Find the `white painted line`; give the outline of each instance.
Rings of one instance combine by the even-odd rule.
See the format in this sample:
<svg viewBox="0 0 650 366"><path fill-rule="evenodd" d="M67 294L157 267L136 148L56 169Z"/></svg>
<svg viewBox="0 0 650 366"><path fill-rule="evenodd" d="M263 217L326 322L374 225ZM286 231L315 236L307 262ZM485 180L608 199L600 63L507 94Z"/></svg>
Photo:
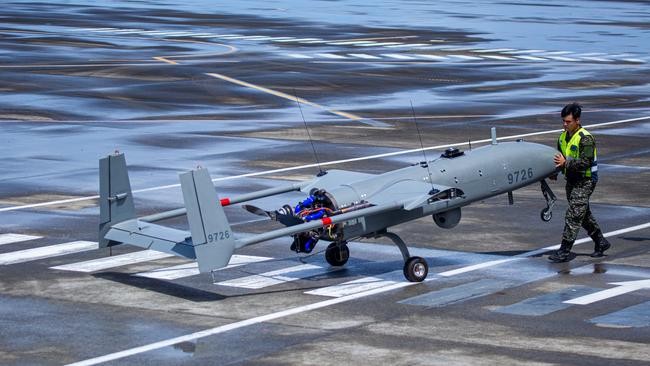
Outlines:
<svg viewBox="0 0 650 366"><path fill-rule="evenodd" d="M454 47L446 46L444 47L440 47L440 48L445 50L446 51L474 51L475 49L475 47Z"/></svg>
<svg viewBox="0 0 650 366"><path fill-rule="evenodd" d="M376 43L360 44L359 44L355 46L364 47L379 46L383 46L400 45L404 43L399 42L374 42Z"/></svg>
<svg viewBox="0 0 650 366"><path fill-rule="evenodd" d="M205 35L196 35L192 37L197 38L218 38L221 36L217 34L210 34L206 33Z"/></svg>
<svg viewBox="0 0 650 366"><path fill-rule="evenodd" d="M286 42L301 42L302 44L302 41L311 41L322 40L318 38L298 38L296 39L287 40Z"/></svg>
<svg viewBox="0 0 650 366"><path fill-rule="evenodd" d="M165 280L172 280L197 275L200 273L196 262L191 262L170 267L163 268L145 272L136 273L135 276L142 277ZM256 256L240 255L236 254L231 257L229 264L225 267L218 269L219 270L223 270L240 266L247 264L269 260L274 258Z"/></svg>
<svg viewBox="0 0 650 366"><path fill-rule="evenodd" d="M382 54L382 56L383 56L396 59L407 60L411 60L415 59L413 57L399 54Z"/></svg>
<svg viewBox="0 0 650 366"><path fill-rule="evenodd" d="M325 166L342 164L352 162L369 160L402 155L416 153L424 151L444 149L450 147L457 147L468 143L465 141L426 147L365 156L354 158L322 162L321 161L320 166ZM282 173L290 171L319 167L317 163L303 165L290 167L216 178L212 179L213 182L224 181L236 179ZM19 210L40 207L93 200L100 197L97 195L89 196L23 205L6 207L0 208L0 212ZM620 124L641 121L650 119L650 116L644 116L635 118L612 121L582 126L587 129L591 129L605 127ZM497 138L498 141L512 140L520 138L550 134L561 133L563 129L548 130L507 136ZM133 190L132 193L148 192L180 187L180 184L165 185ZM484 139L472 142L475 144L489 143L492 139ZM530 56L514 56L518 58L528 57ZM547 60L539 58L542 62Z"/></svg>
<svg viewBox="0 0 650 366"><path fill-rule="evenodd" d="M293 37L275 37L277 38L270 40L273 42L290 42L295 40L297 38Z"/></svg>
<svg viewBox="0 0 650 366"><path fill-rule="evenodd" d="M292 308L260 316L189 334L113 353L81 361L67 365L70 366L89 366L107 362L159 349L183 342L187 342L217 334L223 333L233 330L282 318L347 302L354 300L411 286L418 284L404 281L383 287L377 288L362 292L352 294ZM623 233L650 227L650 222L632 227L610 232L604 236L611 236ZM461 271L457 273L466 273ZM476 265L467 267L475 267ZM534 253L535 251L527 253Z"/></svg>
<svg viewBox="0 0 650 366"><path fill-rule="evenodd" d="M128 31L143 31L143 29L107 29L103 30L99 30L93 31L96 33L118 33Z"/></svg>
<svg viewBox="0 0 650 366"><path fill-rule="evenodd" d="M314 44L327 43L331 41L323 40L315 40L313 41L302 41L299 43L310 44Z"/></svg>
<svg viewBox="0 0 650 366"><path fill-rule="evenodd" d="M564 303L580 305L586 305L603 300L639 290L650 288L650 279L643 280L640 280L611 283L609 284L617 285L618 287L608 289L587 295L565 301Z"/></svg>
<svg viewBox="0 0 650 366"><path fill-rule="evenodd" d="M552 51L550 52L544 52L543 55L564 55L574 53L570 51Z"/></svg>
<svg viewBox="0 0 650 366"><path fill-rule="evenodd" d="M580 56L581 59L590 61L607 62L613 62L613 60L607 59L600 57L590 57Z"/></svg>
<svg viewBox="0 0 650 366"><path fill-rule="evenodd" d="M237 39L241 39L247 36L237 35L223 35L218 38L221 38L227 39L229 40L233 39L233 40Z"/></svg>
<svg viewBox="0 0 650 366"><path fill-rule="evenodd" d="M364 59L382 59L379 57L375 56L366 54L354 53L350 53L349 56Z"/></svg>
<svg viewBox="0 0 650 366"><path fill-rule="evenodd" d="M537 61L548 61L547 59L539 57L531 56L515 56L516 58L528 60Z"/></svg>
<svg viewBox="0 0 650 366"><path fill-rule="evenodd" d="M191 34L194 32L180 31L174 31L176 32L171 31L167 31L165 32L159 32L149 33L148 35L167 36L173 36L182 35Z"/></svg>
<svg viewBox="0 0 650 366"><path fill-rule="evenodd" d="M71 31L79 32L84 31L89 31L94 32L92 31L107 30L116 30L116 28L105 27L103 28L90 28L72 29Z"/></svg>
<svg viewBox="0 0 650 366"><path fill-rule="evenodd" d="M400 48L413 47L430 46L429 44L417 43L415 44L408 44L394 45L384 46L387 48Z"/></svg>
<svg viewBox="0 0 650 366"><path fill-rule="evenodd" d="M364 277L356 280L305 292L305 294L332 297L341 297L346 296L393 285L404 281L403 270L398 270L371 277Z"/></svg>
<svg viewBox="0 0 650 366"><path fill-rule="evenodd" d="M347 57L340 55L328 53L317 53L316 55L321 57L333 59L347 59Z"/></svg>
<svg viewBox="0 0 650 366"><path fill-rule="evenodd" d="M88 273L127 265L165 258L174 256L171 254L150 250L145 250L136 252L102 258L58 266L50 267L50 269Z"/></svg>
<svg viewBox="0 0 650 366"><path fill-rule="evenodd" d="M571 62L577 62L581 60L570 58L559 56L545 56L546 58L560 61Z"/></svg>
<svg viewBox="0 0 650 366"><path fill-rule="evenodd" d="M478 49L473 52L480 53L494 53L510 51L515 51L515 49L507 48L500 48L496 49Z"/></svg>
<svg viewBox="0 0 650 366"><path fill-rule="evenodd" d="M98 249L98 245L96 242L82 241L73 242L36 248L0 254L0 265L6 265L20 263L69 254Z"/></svg>
<svg viewBox="0 0 650 366"><path fill-rule="evenodd" d="M9 233L7 234L0 234L0 245L10 244L20 242L39 239L43 237L39 236L34 236L30 235L16 234Z"/></svg>
<svg viewBox="0 0 650 366"><path fill-rule="evenodd" d="M300 265L260 274L230 280L216 283L216 285L240 288L253 289L259 289L283 283L295 281L304 278L310 277L344 269L341 267L332 267L328 268L309 264Z"/></svg>
<svg viewBox="0 0 650 366"><path fill-rule="evenodd" d="M304 59L312 59L313 57L301 54L285 54L288 56L293 58Z"/></svg>
<svg viewBox="0 0 650 366"><path fill-rule="evenodd" d="M360 44L375 43L371 41L339 41L337 42L330 42L326 44L331 45L349 45Z"/></svg>
<svg viewBox="0 0 650 366"><path fill-rule="evenodd" d="M510 57L494 55L482 55L481 57L498 60L515 60L514 58Z"/></svg>
<svg viewBox="0 0 650 366"><path fill-rule="evenodd" d="M443 61L441 60L446 60L449 58L442 56L433 55L421 54L416 54L415 56L428 59Z"/></svg>
<svg viewBox="0 0 650 366"><path fill-rule="evenodd" d="M446 56L458 58L465 60L483 60L483 58L478 56L457 55L456 55L448 55Z"/></svg>
<svg viewBox="0 0 650 366"><path fill-rule="evenodd" d="M145 31L144 29L120 29L122 30L117 30L113 31L113 33L118 34L122 34L135 33Z"/></svg>
<svg viewBox="0 0 650 366"><path fill-rule="evenodd" d="M544 50L516 50L512 51L505 51L501 53L508 54L523 54L536 53L540 53L547 52Z"/></svg>

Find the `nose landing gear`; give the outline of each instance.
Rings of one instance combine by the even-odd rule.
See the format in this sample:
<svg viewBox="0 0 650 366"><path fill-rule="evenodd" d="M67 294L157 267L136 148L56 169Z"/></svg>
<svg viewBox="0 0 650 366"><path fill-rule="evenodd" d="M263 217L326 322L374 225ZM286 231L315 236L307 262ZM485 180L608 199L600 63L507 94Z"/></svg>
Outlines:
<svg viewBox="0 0 650 366"><path fill-rule="evenodd" d="M547 222L552 219L552 210L556 201L556 197L552 191L550 187L545 180L541 180L541 189L544 197L546 201L547 207L543 209L540 213L540 217L542 221Z"/></svg>

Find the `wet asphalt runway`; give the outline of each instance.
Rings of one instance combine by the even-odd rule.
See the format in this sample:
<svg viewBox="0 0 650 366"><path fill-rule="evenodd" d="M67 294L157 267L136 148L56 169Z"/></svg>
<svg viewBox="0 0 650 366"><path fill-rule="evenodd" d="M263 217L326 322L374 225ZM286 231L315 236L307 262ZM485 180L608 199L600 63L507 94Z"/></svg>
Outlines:
<svg viewBox="0 0 650 366"><path fill-rule="evenodd" d="M348 2L246 2L221 6L191 0L182 5L165 2L68 3L13 1L4 5L0 18L0 318L0 364L261 364L498 364L647 365L650 358L650 255L648 251L650 212L650 96L649 7L642 1L531 2L493 4L487 1L426 3L389 1L367 6ZM125 246L97 251L97 159L116 150L125 151L140 216L181 206L181 197L176 175L198 165L209 168L222 198L312 177L318 170L313 167L235 178L240 175L313 164L314 158L301 115L308 126L319 160L327 166L376 174L423 160L421 152L330 165L326 163L421 147L412 117L415 113L424 146L455 145L467 150L469 141L486 140L493 125L501 137L548 131L525 139L553 146L561 125L558 110L572 100L584 104L583 123L597 137L600 179L590 205L613 245L606 258L591 259L592 242L584 240L576 246L577 258L568 264L550 264L540 249L560 243L565 205L562 182L551 185L559 199L552 222L542 223L538 214L545 204L537 184L515 192L514 207L502 195L465 208L459 227L443 231L426 218L393 228L430 265L429 281L414 286L403 281L399 251L383 239L351 243L351 259L342 270L330 268L321 254L300 258L289 252L290 239L280 239L241 250L233 267L202 276L186 261ZM276 227L236 206L225 209L235 231L244 236ZM302 199L299 193L254 202L269 209ZM166 224L185 228L182 217Z"/></svg>

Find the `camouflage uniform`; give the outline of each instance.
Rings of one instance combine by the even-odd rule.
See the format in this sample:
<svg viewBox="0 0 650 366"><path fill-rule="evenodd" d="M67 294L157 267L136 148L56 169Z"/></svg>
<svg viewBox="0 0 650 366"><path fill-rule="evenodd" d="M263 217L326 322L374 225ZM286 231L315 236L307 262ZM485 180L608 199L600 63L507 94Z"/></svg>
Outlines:
<svg viewBox="0 0 650 366"><path fill-rule="evenodd" d="M574 159L568 158L565 163L564 170L566 181L566 194L569 207L566 212L564 229L562 237L562 244L559 250L548 258L553 261L562 262L571 260L571 249L581 226L584 228L595 243L594 250L591 257L602 257L605 250L609 249L610 244L604 237L589 207L589 199L595 188L598 178L597 172L590 173L591 176L586 176L585 172L594 165L595 153L595 139L590 134L584 134L580 139L578 149L578 157ZM564 155L562 149L558 140L558 150ZM571 137L566 134L567 144Z"/></svg>
<svg viewBox="0 0 650 366"><path fill-rule="evenodd" d="M579 150L579 159L568 159L565 164L566 191L567 199L569 206L566 212L565 219L565 225L562 238L563 240L573 242L576 238L581 225L590 236L600 231L600 229L590 210L589 203L589 199L595 188L597 181L597 175L590 177L585 177L584 172L593 165L595 141L592 135L586 135L580 139Z"/></svg>

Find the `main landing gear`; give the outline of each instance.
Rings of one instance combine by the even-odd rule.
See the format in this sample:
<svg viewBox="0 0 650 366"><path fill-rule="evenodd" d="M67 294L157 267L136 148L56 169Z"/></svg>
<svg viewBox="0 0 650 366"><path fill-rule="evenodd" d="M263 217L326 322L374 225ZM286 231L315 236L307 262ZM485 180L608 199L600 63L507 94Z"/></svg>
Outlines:
<svg viewBox="0 0 650 366"><path fill-rule="evenodd" d="M550 187L545 180L541 180L541 189L544 197L546 201L547 207L543 209L540 213L540 217L542 221L547 222L552 219L552 210L556 201L556 197L552 191Z"/></svg>

